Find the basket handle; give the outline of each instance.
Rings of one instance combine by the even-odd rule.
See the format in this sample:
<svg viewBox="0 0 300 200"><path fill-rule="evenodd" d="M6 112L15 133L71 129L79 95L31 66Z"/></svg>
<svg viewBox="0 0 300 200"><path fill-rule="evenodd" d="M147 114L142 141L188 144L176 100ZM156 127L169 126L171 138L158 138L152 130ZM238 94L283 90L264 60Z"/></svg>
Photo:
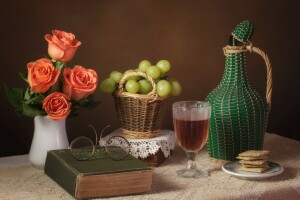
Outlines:
<svg viewBox="0 0 300 200"><path fill-rule="evenodd" d="M254 52L258 54L264 59L266 67L267 72L267 76L266 93L266 97L267 109L267 113L268 115L271 109L271 105L272 91L272 69L270 61L267 55L263 51L256 47L253 47L253 44L250 42L246 44L246 47L249 52Z"/></svg>
<svg viewBox="0 0 300 200"><path fill-rule="evenodd" d="M124 86L128 78L135 76L140 76L146 78L149 82L150 80L150 82L152 86L152 91L147 94L147 96L154 97L155 100L157 97L156 88L156 84L154 80L149 76L145 73L143 72L131 72L129 73L125 75L124 74L119 83L119 85L117 95L120 96L120 95L124 90Z"/></svg>

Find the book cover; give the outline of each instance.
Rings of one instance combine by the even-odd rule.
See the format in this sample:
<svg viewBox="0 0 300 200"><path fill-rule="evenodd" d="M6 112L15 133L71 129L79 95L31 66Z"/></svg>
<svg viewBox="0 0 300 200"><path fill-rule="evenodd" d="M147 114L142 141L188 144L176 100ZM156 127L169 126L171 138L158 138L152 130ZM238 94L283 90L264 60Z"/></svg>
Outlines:
<svg viewBox="0 0 300 200"><path fill-rule="evenodd" d="M150 165L137 159L130 155L123 160L119 161L115 161L107 156L96 157L86 161L79 161L74 158L73 157L68 149L62 150L53 150L48 152L45 165L45 174L47 175L63 188L74 197L78 199L125 195L141 193L147 192L151 190L153 169Z"/></svg>

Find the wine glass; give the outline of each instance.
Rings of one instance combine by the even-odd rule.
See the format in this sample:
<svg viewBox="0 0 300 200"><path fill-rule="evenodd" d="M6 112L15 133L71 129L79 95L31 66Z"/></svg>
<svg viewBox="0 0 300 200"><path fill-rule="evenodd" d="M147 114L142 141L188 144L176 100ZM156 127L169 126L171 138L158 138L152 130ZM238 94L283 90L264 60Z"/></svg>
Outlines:
<svg viewBox="0 0 300 200"><path fill-rule="evenodd" d="M195 161L195 158L197 154L203 147L207 141L208 136L211 106L208 102L200 101L181 101L179 102L175 102L172 107L173 115L173 120L175 136L178 144L185 152L187 156L188 160L187 166L183 169L178 170L177 173L178 176L188 178L195 178L206 177L208 176L208 172L202 169L197 168Z"/></svg>

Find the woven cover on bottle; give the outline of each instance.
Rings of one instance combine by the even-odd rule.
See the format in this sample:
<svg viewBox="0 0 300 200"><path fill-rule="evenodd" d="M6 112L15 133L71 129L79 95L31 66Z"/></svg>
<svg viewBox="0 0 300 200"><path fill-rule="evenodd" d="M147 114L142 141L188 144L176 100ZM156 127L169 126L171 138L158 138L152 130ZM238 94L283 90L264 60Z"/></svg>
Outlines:
<svg viewBox="0 0 300 200"><path fill-rule="evenodd" d="M225 62L225 71L222 79L219 85L210 93L206 99L212 106L209 137L208 142L209 155L213 158L225 160L234 160L239 153L251 149L262 149L263 146L264 134L267 122L268 107L264 98L262 98L249 81L247 77L246 68L246 53L248 50L245 45L240 46L226 46L224 49L226 59ZM235 29L232 35L238 40L242 42L248 42L253 33L253 26L247 21L238 25Z"/></svg>

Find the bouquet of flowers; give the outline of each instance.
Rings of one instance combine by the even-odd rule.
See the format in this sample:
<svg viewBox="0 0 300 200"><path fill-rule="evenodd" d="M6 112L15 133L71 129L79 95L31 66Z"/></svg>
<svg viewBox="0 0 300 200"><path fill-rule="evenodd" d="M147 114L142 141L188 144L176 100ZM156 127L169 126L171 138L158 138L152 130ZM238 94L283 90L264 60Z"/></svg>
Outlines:
<svg viewBox="0 0 300 200"><path fill-rule="evenodd" d="M98 74L92 69L88 69L80 65L76 65L73 67L67 67L66 63L72 59L81 43L81 42L76 39L74 34L53 29L52 34L46 34L45 38L48 43L48 53L51 58L42 58L27 64L27 68L28 72L26 76L20 73L21 78L27 82L28 86L26 90L19 88L15 88L5 85L5 91L9 101L19 115L21 114L32 117L39 115L45 115L54 120L60 120L64 119L70 115L78 115L77 111L81 109L90 109L98 105L99 102L93 101L92 95L96 89L98 82Z"/></svg>

